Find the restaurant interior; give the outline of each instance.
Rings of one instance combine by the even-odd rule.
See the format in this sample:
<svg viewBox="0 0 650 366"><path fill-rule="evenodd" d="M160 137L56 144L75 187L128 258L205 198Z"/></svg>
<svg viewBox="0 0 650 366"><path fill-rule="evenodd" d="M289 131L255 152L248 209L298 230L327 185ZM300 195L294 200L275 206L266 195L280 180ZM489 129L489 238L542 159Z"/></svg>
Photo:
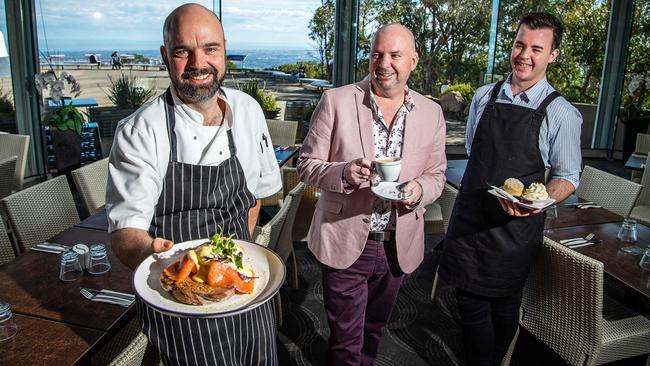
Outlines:
<svg viewBox="0 0 650 366"><path fill-rule="evenodd" d="M43 58L43 0L9 0L0 5L0 72L3 64L7 72L0 90L13 104L11 113L0 112L0 365L157 365L160 361L138 323L135 296L146 282L119 260L111 248L105 204L109 152L117 122L134 112L109 105L103 94L73 96L76 80L65 85L73 92L60 100L48 98L46 81L33 77L47 71L91 74L109 69L115 79L119 74L109 63L85 70L86 65L62 62L54 52ZM502 365L650 365L650 170L650 53L650 0L584 1L591 19L573 19L565 45L574 53L562 60L550 80L571 80L557 89L583 114L581 148L583 165L578 189L564 201L547 207L544 238L525 285L517 334ZM449 14L458 1L400 1L334 0L332 54L326 72L315 78L247 67L244 55L229 70L228 87L253 77L263 81L280 103L276 116L267 116L267 124L284 185L280 191L262 201L262 210L252 241L270 250L266 287L246 305L210 313L216 317L271 301L276 324L278 364L283 365L325 365L329 329L323 302L320 265L307 247L306 238L320 194L319 188L300 182L295 165L314 105L325 90L357 82L367 75L368 36L381 22L380 16L368 23L364 16L371 3L384 8L407 6L402 19L415 18L419 5L437 3L441 14ZM394 310L384 330L376 365L466 365L455 289L437 277L441 248L468 161L464 140L466 114L444 106L448 132L446 181L441 196L425 209L425 257L419 268L404 279ZM440 88L446 78L477 87L506 78L514 14L551 7L562 8L567 19L576 15L554 1L476 0L485 11L485 18L473 26L480 27L481 43L444 62L432 55L420 57L441 70L434 80L418 71L414 88L441 104L448 102ZM168 84L164 64L140 63L127 59L123 68L160 81L151 90L152 96L164 91ZM65 133L48 128L44 120L65 106L73 106L80 119ZM224 21L226 33L228 0L209 1L213 11ZM422 48L430 48L439 41L428 28ZM86 268L67 279L66 265ZM441 48L461 47L448 39ZM442 23L436 29L454 33ZM170 2L168 11L184 2Z"/></svg>

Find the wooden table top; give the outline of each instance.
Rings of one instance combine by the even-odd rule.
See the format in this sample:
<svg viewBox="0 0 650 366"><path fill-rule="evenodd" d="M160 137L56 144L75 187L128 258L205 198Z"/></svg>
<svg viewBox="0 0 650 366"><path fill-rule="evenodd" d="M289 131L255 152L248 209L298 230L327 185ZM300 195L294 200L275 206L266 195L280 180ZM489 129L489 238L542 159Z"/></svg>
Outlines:
<svg viewBox="0 0 650 366"><path fill-rule="evenodd" d="M107 232L84 228L72 227L47 241L70 245L77 243L101 243L107 245L109 258L112 268L108 273L100 275L91 275L85 272L76 281L64 282L59 280L59 256L55 254L31 251L20 256L13 261L0 266L0 293L3 301L8 303L14 313L23 314L104 331L110 331L131 319L136 314L134 305L128 308L103 303L93 302L82 297L79 292L80 286L98 289L107 289L124 292L134 293L132 282L132 271L118 260L108 244L110 236Z"/></svg>
<svg viewBox="0 0 650 366"><path fill-rule="evenodd" d="M101 210L94 214L83 220L79 223L75 225L77 227L97 230L108 231L108 222L106 210Z"/></svg>
<svg viewBox="0 0 650 366"><path fill-rule="evenodd" d="M619 215L602 208L579 209L574 206L565 206L566 204L575 203L583 200L574 195L570 195L567 199L560 203L556 204L557 210L557 218L547 218L545 225L546 229L569 227L597 224L616 222L623 222L623 217Z"/></svg>
<svg viewBox="0 0 650 366"><path fill-rule="evenodd" d="M18 329L17 334L11 339L0 343L0 364L13 366L58 365L90 364L87 353L105 333L101 331L67 324L31 316L13 313ZM45 347L39 350L38 346Z"/></svg>
<svg viewBox="0 0 650 366"><path fill-rule="evenodd" d="M603 263L606 274L633 291L644 296L647 300L650 296L650 271L643 270L639 265L641 255L630 255L620 250L621 248L632 244L619 241L616 237L621 224L617 223L600 224L545 230L545 236L555 241L585 236L590 233L595 233L595 240L603 240L603 243L576 248L575 250ZM638 240L635 245L643 249L650 244L650 228L637 223L637 232Z"/></svg>

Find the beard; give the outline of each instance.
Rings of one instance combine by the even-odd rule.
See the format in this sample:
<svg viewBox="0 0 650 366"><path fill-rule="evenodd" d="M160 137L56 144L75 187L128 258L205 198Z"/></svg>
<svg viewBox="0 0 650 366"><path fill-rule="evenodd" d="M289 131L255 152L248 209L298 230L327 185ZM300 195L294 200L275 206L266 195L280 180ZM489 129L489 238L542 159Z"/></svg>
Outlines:
<svg viewBox="0 0 650 366"><path fill-rule="evenodd" d="M217 70L212 67L206 67L204 68L191 70L183 73L180 78L171 80L177 92L191 102L196 103L201 103L211 99L218 91L220 89L225 78L225 74L219 77ZM204 85L195 85L189 80L190 78L200 76L212 73L213 77L211 83Z"/></svg>

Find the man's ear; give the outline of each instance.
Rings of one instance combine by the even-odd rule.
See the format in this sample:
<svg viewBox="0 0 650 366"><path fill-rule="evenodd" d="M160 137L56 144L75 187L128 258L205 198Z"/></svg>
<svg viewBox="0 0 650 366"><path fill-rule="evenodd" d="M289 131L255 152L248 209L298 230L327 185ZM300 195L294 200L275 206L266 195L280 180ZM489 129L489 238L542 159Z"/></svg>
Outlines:
<svg viewBox="0 0 650 366"><path fill-rule="evenodd" d="M552 51L549 59L549 63L551 63L555 61L560 55L561 51L557 48Z"/></svg>
<svg viewBox="0 0 650 366"><path fill-rule="evenodd" d="M169 68L169 66L167 58L166 47L163 45L161 45L160 48L160 53L163 61L165 65Z"/></svg>

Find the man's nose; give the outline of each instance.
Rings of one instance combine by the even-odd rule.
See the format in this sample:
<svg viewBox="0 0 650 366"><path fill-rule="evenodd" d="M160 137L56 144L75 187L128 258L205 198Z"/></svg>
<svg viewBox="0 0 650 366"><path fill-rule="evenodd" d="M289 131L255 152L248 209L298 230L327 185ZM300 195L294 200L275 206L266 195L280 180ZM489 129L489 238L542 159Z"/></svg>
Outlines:
<svg viewBox="0 0 650 366"><path fill-rule="evenodd" d="M389 68L391 64L391 59L390 55L382 55L379 61L379 67L382 68Z"/></svg>
<svg viewBox="0 0 650 366"><path fill-rule="evenodd" d="M200 52L192 52L189 57L188 60L187 66L196 69L200 69L203 67L203 63L204 59Z"/></svg>

